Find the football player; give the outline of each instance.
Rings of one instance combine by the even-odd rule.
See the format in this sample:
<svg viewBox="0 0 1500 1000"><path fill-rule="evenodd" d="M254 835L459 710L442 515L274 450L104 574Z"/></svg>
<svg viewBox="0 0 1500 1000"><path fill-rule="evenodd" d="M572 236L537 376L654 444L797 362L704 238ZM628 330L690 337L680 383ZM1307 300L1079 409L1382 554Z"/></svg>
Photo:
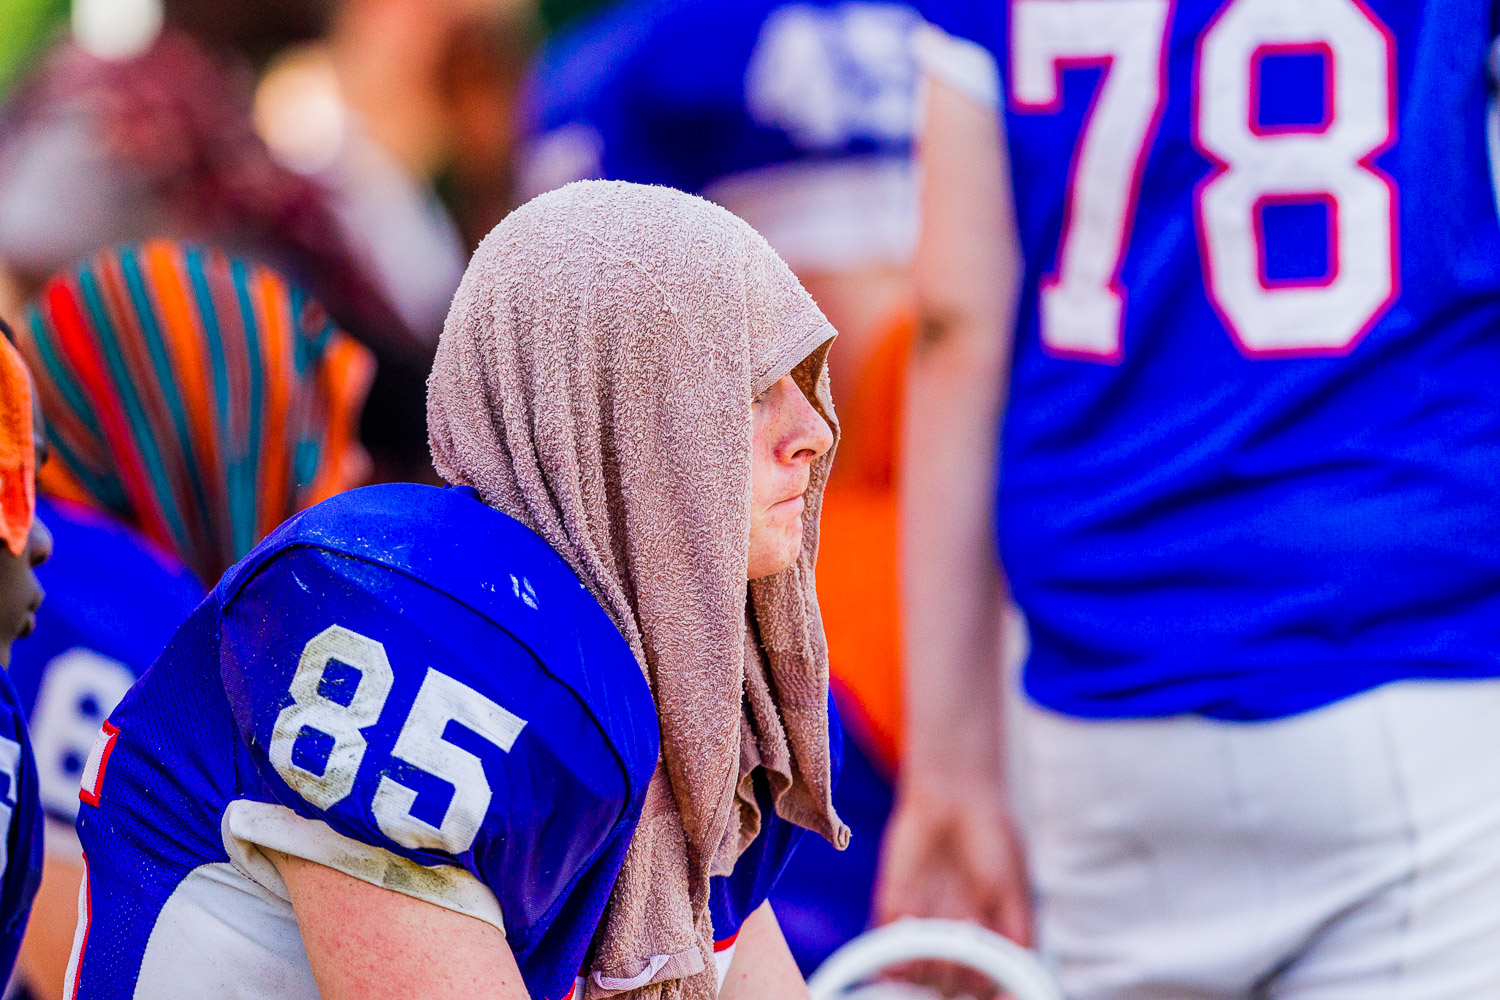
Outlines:
<svg viewBox="0 0 1500 1000"><path fill-rule="evenodd" d="M766 243L728 212L669 189L591 182L551 192L510 215L479 250L450 313L431 381L428 417L436 467L458 488L393 485L348 492L293 518L229 571L103 726L85 769L79 832L88 863L69 997L496 998L807 996L766 900L804 826L846 843L830 800L839 747L831 745L826 665L812 576L818 510L835 434L824 359L833 330Z"/></svg>
<svg viewBox="0 0 1500 1000"><path fill-rule="evenodd" d="M924 230L917 268L926 329L913 359L907 456L910 721L900 797L886 850L885 913L970 915L1026 939L1032 921L1071 998L1471 997L1500 994L1500 645L1500 390L1488 375L1500 362L1500 242L1486 138L1494 5L1403 0L932 0L925 56L930 87L923 142ZM1016 781L1005 795L996 632L1007 584L1029 621L1032 645L1008 740ZM997 528L1004 582L989 548Z"/></svg>
<svg viewBox="0 0 1500 1000"><path fill-rule="evenodd" d="M38 503L58 538L61 555L38 573L51 597L38 614L39 635L17 649L10 673L28 715L47 823L45 873L22 956L23 972L37 996L60 996L75 925L82 862L74 829L81 771L100 725L225 568L285 517L344 487L363 470L360 453L350 445L369 365L363 349L338 332L318 303L265 267L191 245L155 241L107 250L48 282L31 304L18 339L34 373L53 448Z"/></svg>
<svg viewBox="0 0 1500 1000"><path fill-rule="evenodd" d="M9 667L15 641L30 636L44 595L35 572L51 555L52 539L47 527L35 516L35 471L47 458L41 423L35 412L31 383L24 361L11 343L11 330L0 321L0 541L0 667ZM36 768L19 699L7 672L0 671L0 979L7 981L15 963L41 874L42 820L38 797Z"/></svg>

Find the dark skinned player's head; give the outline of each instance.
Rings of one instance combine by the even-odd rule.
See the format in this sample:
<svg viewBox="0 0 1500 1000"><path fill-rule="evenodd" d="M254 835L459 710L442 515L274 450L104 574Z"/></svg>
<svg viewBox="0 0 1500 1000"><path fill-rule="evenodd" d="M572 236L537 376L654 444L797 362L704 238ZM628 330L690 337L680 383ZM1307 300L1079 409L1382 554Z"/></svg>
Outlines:
<svg viewBox="0 0 1500 1000"><path fill-rule="evenodd" d="M25 364L11 342L10 329L0 322L0 413L0 633L0 666L9 666L12 642L31 633L43 593L34 571L51 555L52 539L47 529L35 516L35 474L47 457L41 421L35 407L30 379Z"/></svg>

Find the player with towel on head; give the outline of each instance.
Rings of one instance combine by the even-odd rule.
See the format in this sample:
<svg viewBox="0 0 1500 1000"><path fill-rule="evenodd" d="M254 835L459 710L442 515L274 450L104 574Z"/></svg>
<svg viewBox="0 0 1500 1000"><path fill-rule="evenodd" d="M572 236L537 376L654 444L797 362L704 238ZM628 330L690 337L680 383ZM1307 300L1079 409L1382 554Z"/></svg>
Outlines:
<svg viewBox="0 0 1500 1000"><path fill-rule="evenodd" d="M858 835L844 853L815 842L798 852L773 899L789 944L806 974L869 925L880 832L888 815L901 731L900 635L897 556L897 443L905 362L915 332L908 272L917 229L916 179L912 155L918 73L910 42L921 20L911 4L871 0L620 0L550 36L533 66L525 107L529 136L523 181L535 194L570 180L595 178L667 185L702 195L748 221L785 260L839 332L829 360L841 424L839 459L825 494L819 553L819 594L836 699L848 739L835 805Z"/></svg>
<svg viewBox="0 0 1500 1000"><path fill-rule="evenodd" d="M831 740L827 661L813 578L819 509L837 432L824 360L834 330L772 249L742 221L703 200L663 188L585 181L542 196L508 216L477 252L450 313L429 388L429 430L435 462L452 489L390 484L342 494L292 519L230 570L103 727L86 769L79 829L89 867L68 992L75 997L436 998L788 998L807 994L765 900L805 828L843 846L849 834L830 804L841 748Z"/></svg>

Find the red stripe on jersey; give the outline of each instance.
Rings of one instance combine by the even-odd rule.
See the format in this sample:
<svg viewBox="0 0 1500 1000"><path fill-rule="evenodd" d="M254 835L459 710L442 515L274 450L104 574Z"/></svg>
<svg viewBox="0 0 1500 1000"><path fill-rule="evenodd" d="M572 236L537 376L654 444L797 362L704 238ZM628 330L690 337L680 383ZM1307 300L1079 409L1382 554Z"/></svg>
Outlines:
<svg viewBox="0 0 1500 1000"><path fill-rule="evenodd" d="M101 735L104 739L97 766L85 766L84 782L80 787L79 797L84 803L97 807L99 803L108 762L116 743L120 730L106 720L101 727Z"/></svg>

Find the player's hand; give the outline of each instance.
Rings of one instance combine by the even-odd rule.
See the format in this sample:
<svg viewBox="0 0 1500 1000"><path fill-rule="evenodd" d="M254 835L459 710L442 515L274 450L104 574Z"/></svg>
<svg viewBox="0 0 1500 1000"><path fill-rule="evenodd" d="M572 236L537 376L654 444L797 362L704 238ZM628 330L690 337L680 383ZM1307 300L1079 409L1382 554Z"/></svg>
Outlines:
<svg viewBox="0 0 1500 1000"><path fill-rule="evenodd" d="M930 782L921 788L903 787L884 838L877 881L875 907L877 922L884 923L908 916L956 919L976 922L1028 947L1033 943L1032 916L1024 854L1015 825L998 788ZM913 977L941 987L949 994L956 988L973 989L975 984L929 969L912 969Z"/></svg>

